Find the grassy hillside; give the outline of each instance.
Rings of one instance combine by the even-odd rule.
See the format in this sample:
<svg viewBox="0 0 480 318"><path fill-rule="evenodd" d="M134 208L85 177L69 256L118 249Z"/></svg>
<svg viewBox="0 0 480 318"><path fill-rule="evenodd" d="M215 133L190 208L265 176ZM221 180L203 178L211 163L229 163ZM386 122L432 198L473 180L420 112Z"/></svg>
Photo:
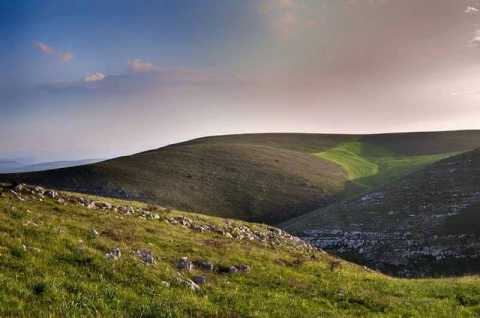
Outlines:
<svg viewBox="0 0 480 318"><path fill-rule="evenodd" d="M120 198L134 199L214 215L275 224L331 204L347 196L365 191L384 184L433 162L458 152L466 151L480 145L480 131L463 132L451 132L374 135L275 134L259 134L222 136L202 138L150 151L86 166L35 173L7 175L0 175L0 180L28 182L67 190Z"/></svg>
<svg viewBox="0 0 480 318"><path fill-rule="evenodd" d="M405 155L395 153L386 148L369 143L365 141L356 141L338 145L338 146L316 154L319 157L334 162L343 168L346 172L349 180L355 184L363 187L368 190L388 183L398 178L428 165L432 163L457 154L459 152L422 155Z"/></svg>
<svg viewBox="0 0 480 318"><path fill-rule="evenodd" d="M284 223L283 227L290 231L309 237L321 246L338 252L342 255L387 271L407 275L463 274L471 272L480 273L478 229L479 219L478 213L480 204L480 150L475 150L442 160L372 192L307 214Z"/></svg>
<svg viewBox="0 0 480 318"><path fill-rule="evenodd" d="M275 317L477 317L480 310L480 286L478 277L455 279L404 280L391 278L358 266L339 261L322 252L313 250L283 233L265 226L167 210L139 203L61 193L56 195L23 189L12 192L3 188L0 199L0 317ZM190 271L177 268L177 263L182 257L212 263L214 269L196 266ZM205 281L192 289L189 279L198 280L199 275ZM228 273L229 266L241 268L240 264L249 269ZM117 247L121 252L117 259L111 254ZM91 200L96 200L96 208L92 207Z"/></svg>

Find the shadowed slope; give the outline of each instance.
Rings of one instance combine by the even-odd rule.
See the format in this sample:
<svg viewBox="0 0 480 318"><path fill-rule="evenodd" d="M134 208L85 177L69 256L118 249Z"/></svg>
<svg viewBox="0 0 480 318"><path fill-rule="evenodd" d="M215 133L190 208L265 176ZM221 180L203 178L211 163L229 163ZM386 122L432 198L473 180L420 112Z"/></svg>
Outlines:
<svg viewBox="0 0 480 318"><path fill-rule="evenodd" d="M191 210L216 214L219 210L223 215L250 220L257 220L272 223L300 214L331 202L333 195L343 190L345 177L341 168L327 161L321 161L308 154L265 146L234 144L205 144L201 143L161 149L108 161L94 165L14 176L14 179L59 188L109 196L136 199Z"/></svg>

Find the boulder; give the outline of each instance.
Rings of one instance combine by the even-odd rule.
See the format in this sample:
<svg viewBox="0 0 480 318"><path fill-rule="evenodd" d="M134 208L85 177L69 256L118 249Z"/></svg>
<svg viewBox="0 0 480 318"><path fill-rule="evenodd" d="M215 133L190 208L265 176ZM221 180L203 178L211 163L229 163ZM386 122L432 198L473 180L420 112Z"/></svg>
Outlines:
<svg viewBox="0 0 480 318"><path fill-rule="evenodd" d="M155 259L151 252L152 251L144 250L137 250L136 254L139 259L143 262L148 265L151 265L155 263Z"/></svg>
<svg viewBox="0 0 480 318"><path fill-rule="evenodd" d="M118 260L121 256L121 251L119 247L112 249L110 252L105 254L105 257L110 260Z"/></svg>
<svg viewBox="0 0 480 318"><path fill-rule="evenodd" d="M193 282L197 284L198 285L202 285L206 283L206 277L204 276L196 276L194 277L193 278Z"/></svg>
<svg viewBox="0 0 480 318"><path fill-rule="evenodd" d="M193 270L194 266L192 262L187 258L189 257L183 257L177 262L176 266L178 269L183 270L189 271Z"/></svg>
<svg viewBox="0 0 480 318"><path fill-rule="evenodd" d="M214 265L211 263L205 260L201 260L197 261L194 261L193 264L200 269L207 271L213 271L214 269Z"/></svg>
<svg viewBox="0 0 480 318"><path fill-rule="evenodd" d="M193 280L187 279L177 278L177 284L182 285L187 287L193 291L201 290L200 289L199 284L198 286L195 282L191 281Z"/></svg>

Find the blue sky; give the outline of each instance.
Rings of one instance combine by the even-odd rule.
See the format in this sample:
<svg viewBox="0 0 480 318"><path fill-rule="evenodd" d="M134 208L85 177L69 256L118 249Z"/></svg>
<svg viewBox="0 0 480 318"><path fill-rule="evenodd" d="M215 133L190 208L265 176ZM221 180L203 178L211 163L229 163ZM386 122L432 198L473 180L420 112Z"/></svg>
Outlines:
<svg viewBox="0 0 480 318"><path fill-rule="evenodd" d="M205 135L252 132L377 132L479 128L480 76L480 4L473 0L458 1L444 0L174 0L140 1L0 1L0 136L0 157L32 157L39 161L107 157L136 152Z"/></svg>
<svg viewBox="0 0 480 318"><path fill-rule="evenodd" d="M192 1L4 1L1 10L2 27L0 35L8 43L0 48L0 54L4 59L6 72L19 81L30 81L35 83L48 81L75 80L88 72L99 71L109 73L120 73L125 71L126 61L139 57L166 67L209 68L223 68L229 54L228 47L255 35L255 23L246 12L251 9L244 1ZM39 52L31 49L34 42L42 42L58 52L69 52L74 56L69 63L60 63L49 55L39 56ZM33 67L36 71L30 72Z"/></svg>

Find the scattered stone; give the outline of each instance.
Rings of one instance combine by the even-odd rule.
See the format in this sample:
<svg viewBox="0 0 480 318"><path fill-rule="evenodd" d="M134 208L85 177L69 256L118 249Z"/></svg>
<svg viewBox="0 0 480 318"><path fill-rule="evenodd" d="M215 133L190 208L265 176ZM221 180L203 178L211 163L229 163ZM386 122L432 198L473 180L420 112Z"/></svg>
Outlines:
<svg viewBox="0 0 480 318"><path fill-rule="evenodd" d="M53 190L48 190L44 192L44 195L49 198L54 199L58 197L58 192L57 192Z"/></svg>
<svg viewBox="0 0 480 318"><path fill-rule="evenodd" d="M251 271L251 267L249 265L245 264L241 264L235 267L241 272L246 273L247 273Z"/></svg>
<svg viewBox="0 0 480 318"><path fill-rule="evenodd" d="M110 203L106 202L93 202L91 203L95 205L95 207L96 207L100 209L105 209L107 210L112 209L112 205Z"/></svg>
<svg viewBox="0 0 480 318"><path fill-rule="evenodd" d="M187 258L189 257L182 257L177 263L176 267L181 270L184 270L189 271L193 270L194 266L192 262Z"/></svg>
<svg viewBox="0 0 480 318"><path fill-rule="evenodd" d="M229 273L229 274L233 273L237 273L239 271L237 267L235 266L227 266L219 265L218 268L218 272L221 273Z"/></svg>
<svg viewBox="0 0 480 318"><path fill-rule="evenodd" d="M97 237L99 234L99 233L96 229L92 228L94 229L91 229L90 233L93 237Z"/></svg>
<svg viewBox="0 0 480 318"><path fill-rule="evenodd" d="M200 290L200 286L196 284L196 283L189 279L187 279L177 278L177 282L180 286L181 285L185 286L189 288L193 291L195 291Z"/></svg>
<svg viewBox="0 0 480 318"><path fill-rule="evenodd" d="M105 254L105 257L110 260L118 260L121 256L121 251L119 247L112 249L110 252Z"/></svg>
<svg viewBox="0 0 480 318"><path fill-rule="evenodd" d="M228 269L228 273L235 273L239 272L239 269L235 266L230 266Z"/></svg>
<svg viewBox="0 0 480 318"><path fill-rule="evenodd" d="M196 276L194 277L193 278L193 282L197 284L198 285L202 285L206 283L206 277L204 276Z"/></svg>
<svg viewBox="0 0 480 318"><path fill-rule="evenodd" d="M89 209L96 209L97 207L95 203L95 201L94 203L93 201L89 203L86 207Z"/></svg>
<svg viewBox="0 0 480 318"><path fill-rule="evenodd" d="M214 269L214 265L211 263L205 260L198 260L200 261L195 261L193 262L194 266L198 267L200 269L207 271L213 271Z"/></svg>
<svg viewBox="0 0 480 318"><path fill-rule="evenodd" d="M144 250L137 250L136 254L138 258L139 257L141 261L148 265L152 265L155 263L155 259L151 252L151 251L143 249Z"/></svg>
<svg viewBox="0 0 480 318"><path fill-rule="evenodd" d="M205 219L199 217L192 218L181 215L173 216L164 216L154 211L170 212L172 210L155 206L148 206L145 208L137 208L127 205L114 205L110 203L94 201L86 197L80 197L77 195L71 195L67 193L60 193L56 191L38 186L34 186L23 184L19 184L14 187L11 185L7 187L3 185L6 195L13 195L18 201L23 201L32 199L42 201L46 198L52 199L61 204L66 204L66 202L93 210L106 210L129 216L137 216L149 220L163 220L172 225L180 226L198 232L204 232L217 233L227 239L255 241L262 242L273 248L282 247L295 251L301 250L309 252L319 250L302 240L279 229L271 227L251 226L242 223L229 220L223 223L210 223ZM205 264L205 268L200 265L198 267L208 271L212 271L212 264ZM185 270L190 270L194 265L187 262Z"/></svg>
<svg viewBox="0 0 480 318"><path fill-rule="evenodd" d="M161 281L160 284L164 287L169 288L170 287L170 283L166 281Z"/></svg>

